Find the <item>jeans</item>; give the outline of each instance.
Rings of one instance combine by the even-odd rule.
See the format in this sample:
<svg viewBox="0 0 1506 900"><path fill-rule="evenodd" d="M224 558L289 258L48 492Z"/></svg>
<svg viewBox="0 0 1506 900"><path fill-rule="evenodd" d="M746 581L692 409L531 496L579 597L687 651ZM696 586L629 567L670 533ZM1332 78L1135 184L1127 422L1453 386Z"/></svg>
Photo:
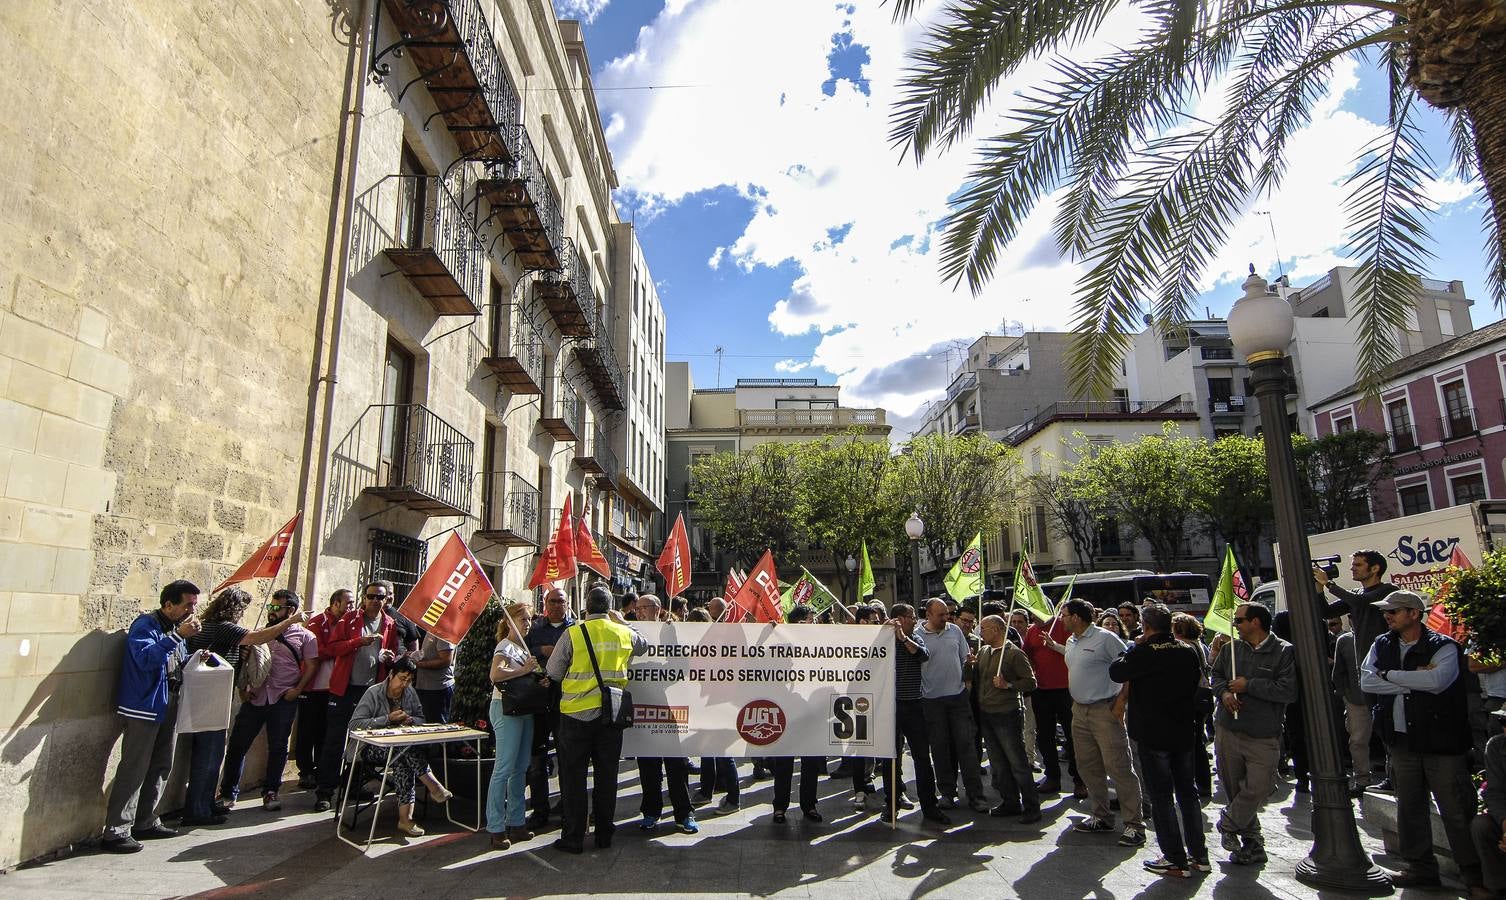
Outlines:
<svg viewBox="0 0 1506 900"><path fill-rule="evenodd" d="M1064 737L1068 764L1068 771L1075 781L1078 775L1074 742L1072 732L1072 702L1068 688L1046 689L1039 688L1030 696L1035 719L1037 745L1046 782L1060 785L1061 775L1057 737L1059 724Z"/></svg>
<svg viewBox="0 0 1506 900"><path fill-rule="evenodd" d="M503 834L508 827L517 828L525 825L524 784L533 742L534 719L533 715L513 716L504 714L501 700L493 698L490 705L489 717L493 726L496 746L495 761L486 799L487 819L487 830L494 834Z"/></svg>
<svg viewBox="0 0 1506 900"><path fill-rule="evenodd" d="M317 782L316 797L325 800L332 798L338 787L351 715L356 705L370 685L349 684L343 696L330 693L326 709L325 736L317 767Z"/></svg>
<svg viewBox="0 0 1506 900"><path fill-rule="evenodd" d="M1476 796L1470 776L1467 754L1425 754L1389 745L1392 779L1397 807L1398 856L1405 860L1407 871L1436 874L1438 865L1433 849L1430 794L1437 805L1454 859L1466 884L1472 886L1482 884L1481 863L1470 834L1471 822L1477 808Z"/></svg>
<svg viewBox="0 0 1506 900"><path fill-rule="evenodd" d="M896 798L892 772L901 767L903 750L902 741L907 744L915 766L919 803L923 809L932 810L939 808L934 771L932 767L929 740L927 734L925 713L922 708L922 699L896 701L896 721L895 757L893 761L881 760L878 764L881 770L883 786L886 799Z"/></svg>
<svg viewBox="0 0 1506 900"><path fill-rule="evenodd" d="M826 758L820 756L800 757L800 808L804 811L814 810L817 804L819 785L818 780L825 770ZM773 809L777 812L783 812L788 808L794 775L795 757L774 757L770 761L774 777Z"/></svg>
<svg viewBox="0 0 1506 900"><path fill-rule="evenodd" d="M1022 710L997 713L982 711L980 721L981 729L987 749L992 785L1000 797L1000 803L1003 808L1034 812L1039 810L1039 799L1024 742Z"/></svg>
<svg viewBox="0 0 1506 900"><path fill-rule="evenodd" d="M1144 788L1150 799L1154 829L1162 855L1179 868L1187 870L1190 858L1201 861L1208 859L1204 833L1204 826L1195 779L1194 753L1201 753L1201 744L1195 750L1179 751L1166 751L1149 748L1142 743L1139 747L1140 766L1145 781Z"/></svg>
<svg viewBox="0 0 1506 900"><path fill-rule="evenodd" d="M708 796L712 795L716 789L724 790L728 801L735 805L740 802L740 786L735 762L730 758L712 758L702 757L699 792Z"/></svg>
<svg viewBox="0 0 1506 900"><path fill-rule="evenodd" d="M431 690L415 690L419 697L425 723L431 724L448 723L450 715L454 686Z"/></svg>
<svg viewBox="0 0 1506 900"><path fill-rule="evenodd" d="M594 773L591 799L597 841L609 840L614 830L619 770L623 732L609 726L604 716L586 722L567 715L561 715L559 721L559 756L563 819L560 839L566 846L583 847L587 821L586 772L588 764Z"/></svg>
<svg viewBox="0 0 1506 900"><path fill-rule="evenodd" d="M160 824L155 809L172 765L179 694L175 692L170 695L169 703L162 722L149 722L122 716L123 729L121 757L107 803L106 836L125 837L132 827L147 828Z"/></svg>
<svg viewBox="0 0 1506 900"><path fill-rule="evenodd" d="M949 697L923 699L921 703L930 741L935 774L943 794L954 797L957 793L958 770L970 800L984 797L980 766L976 750L976 729L967 695L965 691Z"/></svg>
<svg viewBox="0 0 1506 900"><path fill-rule="evenodd" d="M1112 823L1113 815L1109 802L1108 781L1112 778L1120 807L1120 814L1126 827L1143 828L1143 814L1139 784L1131 763L1128 737L1123 723L1112 714L1112 701L1092 704L1074 704L1072 712L1072 727L1080 782L1086 786L1092 806L1092 817Z"/></svg>
<svg viewBox="0 0 1506 900"><path fill-rule="evenodd" d="M185 800L185 820L207 820L213 813L213 800L225 751L227 734L225 730L194 732L191 737L190 765Z"/></svg>
<svg viewBox="0 0 1506 900"><path fill-rule="evenodd" d="M641 800L640 811L643 816L657 820L663 814L664 780L666 770L668 775L668 792L676 823L683 823L693 818L693 809L689 795L688 776L688 761L683 757L658 758L641 757L637 760L640 776Z"/></svg>
<svg viewBox="0 0 1506 900"><path fill-rule="evenodd" d="M264 727L267 733L266 767L262 787L263 793L276 793L280 788L288 754L288 742L298 707L297 702L280 699L270 704L259 706L249 702L242 704L231 729L220 787L221 796L231 800L238 798L246 753Z"/></svg>
<svg viewBox="0 0 1506 900"><path fill-rule="evenodd" d="M300 779L313 779L317 771L318 757L324 741L327 708L330 696L327 691L305 691L299 700L294 754Z"/></svg>

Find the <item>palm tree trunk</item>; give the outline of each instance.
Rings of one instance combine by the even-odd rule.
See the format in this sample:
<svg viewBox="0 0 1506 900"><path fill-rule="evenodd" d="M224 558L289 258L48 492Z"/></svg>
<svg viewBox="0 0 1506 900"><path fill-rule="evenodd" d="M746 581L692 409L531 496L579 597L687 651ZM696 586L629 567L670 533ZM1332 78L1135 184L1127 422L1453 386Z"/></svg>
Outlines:
<svg viewBox="0 0 1506 900"><path fill-rule="evenodd" d="M1474 128L1478 164L1499 236L1506 242L1506 47L1502 47L1501 55L1483 62L1465 85L1460 105ZM1497 250L1498 259L1506 261L1506 245Z"/></svg>

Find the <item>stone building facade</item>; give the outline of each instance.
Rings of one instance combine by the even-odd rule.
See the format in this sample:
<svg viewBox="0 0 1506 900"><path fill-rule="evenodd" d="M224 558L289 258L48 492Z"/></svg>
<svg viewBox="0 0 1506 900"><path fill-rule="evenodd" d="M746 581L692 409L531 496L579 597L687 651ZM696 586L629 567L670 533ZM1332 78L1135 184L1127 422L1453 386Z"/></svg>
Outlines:
<svg viewBox="0 0 1506 900"><path fill-rule="evenodd" d="M579 25L557 21L548 0L267 0L224 15L191 4L16 1L0 5L0 43L15 65L0 148L7 214L0 223L0 868L97 835L119 729L112 710L124 628L176 577L213 587L297 510L303 522L276 586L292 586L317 610L332 590L382 575L406 587L451 530L465 536L504 596L523 596L534 554L567 494L598 535L605 534L616 494L610 444L627 403L615 317L630 294L614 273L618 237L612 171Z"/></svg>

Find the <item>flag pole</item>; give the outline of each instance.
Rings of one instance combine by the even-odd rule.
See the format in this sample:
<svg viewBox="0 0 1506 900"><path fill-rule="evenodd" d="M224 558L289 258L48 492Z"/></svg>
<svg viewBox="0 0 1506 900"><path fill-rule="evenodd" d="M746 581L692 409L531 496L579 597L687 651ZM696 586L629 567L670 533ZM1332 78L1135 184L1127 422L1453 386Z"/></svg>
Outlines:
<svg viewBox="0 0 1506 900"><path fill-rule="evenodd" d="M892 788L889 792L891 830L897 829L897 795L905 789L899 778L899 768L898 764L900 751L897 738L894 750L895 755L891 757L891 782Z"/></svg>

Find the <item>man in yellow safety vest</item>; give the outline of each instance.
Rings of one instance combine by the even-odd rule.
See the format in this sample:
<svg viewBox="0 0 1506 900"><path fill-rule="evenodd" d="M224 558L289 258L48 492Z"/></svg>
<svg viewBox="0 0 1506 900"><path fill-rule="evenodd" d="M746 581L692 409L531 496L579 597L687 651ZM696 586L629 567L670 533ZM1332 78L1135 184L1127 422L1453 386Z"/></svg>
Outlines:
<svg viewBox="0 0 1506 900"><path fill-rule="evenodd" d="M620 689L626 687L630 657L645 653L649 646L645 638L625 624L625 619L613 607L613 596L603 584L592 586L585 600L585 620L567 630L568 640L561 640L547 662L546 673L561 686L558 750L563 818L561 836L553 845L556 850L577 854L583 852L587 820L586 797L586 768L589 763L595 773L592 793L596 847L610 848L613 833L623 732L610 726L610 716L603 714L604 699L596 671L599 665L601 683Z"/></svg>

